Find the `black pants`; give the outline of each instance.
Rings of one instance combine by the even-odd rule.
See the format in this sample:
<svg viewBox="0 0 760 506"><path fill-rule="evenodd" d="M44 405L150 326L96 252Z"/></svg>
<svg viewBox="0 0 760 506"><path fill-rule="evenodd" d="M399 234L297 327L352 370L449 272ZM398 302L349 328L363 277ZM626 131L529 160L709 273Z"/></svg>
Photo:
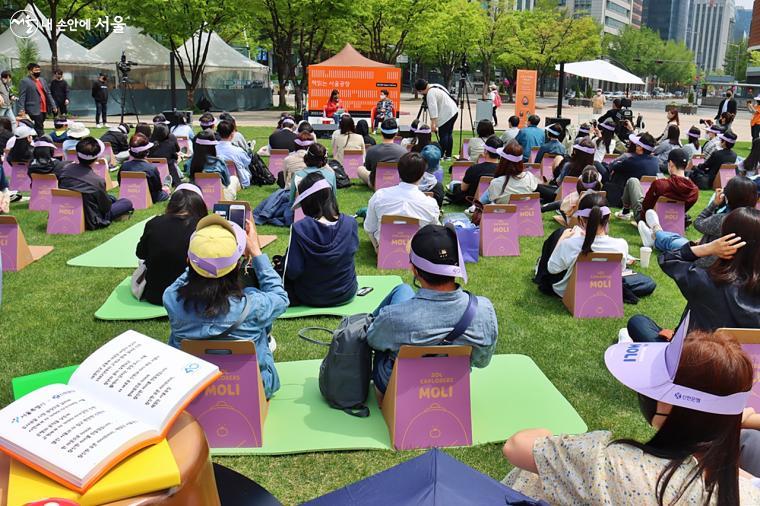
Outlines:
<svg viewBox="0 0 760 506"><path fill-rule="evenodd" d="M440 144L443 151L443 157L451 157L453 148L453 131L455 123L458 117L458 113L453 116L453 117L443 124L438 126L438 131Z"/></svg>
<svg viewBox="0 0 760 506"><path fill-rule="evenodd" d="M557 186L542 184L538 184L537 191L540 195L541 204L543 205L551 203L556 201L556 195L559 190Z"/></svg>
<svg viewBox="0 0 760 506"><path fill-rule="evenodd" d="M41 136L45 134L44 128L44 124L46 113L41 113L36 115L28 114L29 118L34 122L34 128L37 134L37 136Z"/></svg>
<svg viewBox="0 0 760 506"><path fill-rule="evenodd" d="M760 124L756 125L751 126L751 135L752 139L756 139L756 138L760 137Z"/></svg>
<svg viewBox="0 0 760 506"><path fill-rule="evenodd" d="M96 125L101 123L105 124L107 121L107 102L101 102L95 101L96 111ZM102 121L100 120L102 117Z"/></svg>
<svg viewBox="0 0 760 506"><path fill-rule="evenodd" d="M496 105L495 107L494 105L492 112L494 122L494 126L498 126L497 109Z"/></svg>
<svg viewBox="0 0 760 506"><path fill-rule="evenodd" d="M65 103L65 99L60 100L60 101L56 98L54 97L55 100L58 108L58 112L59 113L55 114L51 112L50 115L54 118L60 115L66 115L68 112L68 108L66 104Z"/></svg>

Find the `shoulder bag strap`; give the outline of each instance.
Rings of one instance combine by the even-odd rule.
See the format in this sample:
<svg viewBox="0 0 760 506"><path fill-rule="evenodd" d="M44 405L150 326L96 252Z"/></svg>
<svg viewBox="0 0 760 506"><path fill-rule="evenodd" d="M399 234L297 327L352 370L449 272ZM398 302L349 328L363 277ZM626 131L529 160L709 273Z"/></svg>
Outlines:
<svg viewBox="0 0 760 506"><path fill-rule="evenodd" d="M222 340L229 338L231 333L235 331L242 323L247 317L250 311L251 307L251 303L249 298L245 295L245 304L243 310L238 318L233 324L220 334L213 336L209 336L208 339L213 340L217 339Z"/></svg>
<svg viewBox="0 0 760 506"><path fill-rule="evenodd" d="M469 298L468 304L462 317L449 334L443 338L443 344L452 344L453 341L464 333L472 322L476 314L478 305L478 301L476 296L465 290Z"/></svg>

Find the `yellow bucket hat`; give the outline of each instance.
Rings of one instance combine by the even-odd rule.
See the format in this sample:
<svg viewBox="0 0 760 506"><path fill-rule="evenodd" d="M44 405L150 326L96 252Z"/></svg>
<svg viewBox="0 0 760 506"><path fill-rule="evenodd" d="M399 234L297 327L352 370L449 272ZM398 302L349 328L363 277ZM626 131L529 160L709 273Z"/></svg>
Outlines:
<svg viewBox="0 0 760 506"><path fill-rule="evenodd" d="M196 230L191 237L188 252L188 257L192 268L202 277L216 279L224 276L236 268L237 264L245 249L246 243L246 233L238 225L227 220L218 215L210 215L201 219L197 225Z"/></svg>

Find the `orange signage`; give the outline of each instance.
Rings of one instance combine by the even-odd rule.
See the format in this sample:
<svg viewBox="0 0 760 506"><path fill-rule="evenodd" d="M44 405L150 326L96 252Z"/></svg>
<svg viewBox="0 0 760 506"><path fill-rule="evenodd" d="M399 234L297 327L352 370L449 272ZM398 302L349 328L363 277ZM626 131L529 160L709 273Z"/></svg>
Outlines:
<svg viewBox="0 0 760 506"><path fill-rule="evenodd" d="M308 109L312 111L321 111L327 102L333 89L338 89L343 107L349 111L370 113L380 99L380 90L385 88L389 93L389 98L393 101L395 110L399 112L400 102L401 80L401 69L393 67L380 67L376 68L366 67L331 66L318 65L309 67L308 86L309 93Z"/></svg>
<svg viewBox="0 0 760 506"><path fill-rule="evenodd" d="M519 128L525 127L528 116L535 113L536 92L537 84L537 70L518 70L516 80L515 109L515 114L520 120Z"/></svg>

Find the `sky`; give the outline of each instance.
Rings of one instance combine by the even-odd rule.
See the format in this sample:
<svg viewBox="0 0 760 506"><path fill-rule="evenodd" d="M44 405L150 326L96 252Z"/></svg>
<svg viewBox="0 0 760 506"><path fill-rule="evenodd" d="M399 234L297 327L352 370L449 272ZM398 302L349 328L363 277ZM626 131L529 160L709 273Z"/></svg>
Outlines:
<svg viewBox="0 0 760 506"><path fill-rule="evenodd" d="M755 0L735 0L735 2L736 6L740 7L744 7L750 9L752 8L754 1Z"/></svg>

